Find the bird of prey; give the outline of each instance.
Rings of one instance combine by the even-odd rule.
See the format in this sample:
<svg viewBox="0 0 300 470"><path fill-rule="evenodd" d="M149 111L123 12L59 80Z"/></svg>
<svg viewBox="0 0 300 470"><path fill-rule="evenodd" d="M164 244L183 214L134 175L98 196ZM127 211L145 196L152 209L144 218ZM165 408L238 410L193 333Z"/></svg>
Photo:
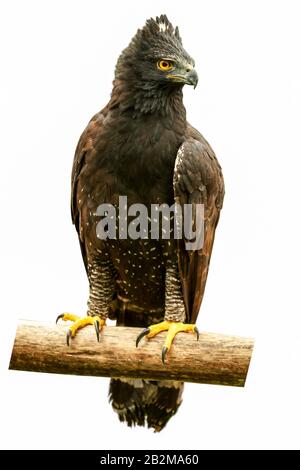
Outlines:
<svg viewBox="0 0 300 470"><path fill-rule="evenodd" d="M78 329L90 324L95 325L98 341L107 318L116 319L116 326L144 327L137 340L137 345L144 335L149 339L163 331L167 332L162 354L163 362L171 359L167 355L176 334L182 332L198 332L195 324L203 297L216 228L224 196L224 186L221 168L211 147L201 134L187 122L183 98L183 88L185 84L196 87L198 80L194 61L183 47L178 27L174 28L165 15L147 20L143 28L138 30L128 46L121 54L116 65L111 98L107 105L92 118L80 138L73 163L71 205L72 219L78 233L82 255L89 282L88 316L81 318L69 313L62 314L57 318L73 321L67 332L67 344L71 341ZM98 206L105 203L116 206L121 195L126 196L128 206L139 203L150 209L152 204L179 204L204 205L204 235L202 247L187 251L185 241L171 236L168 241L161 235L157 238L131 238L102 239L97 236L96 226L99 221ZM155 381L132 379L112 379L109 390L110 400L120 419L130 425L147 425L157 431L161 430L178 408L181 402L183 383L174 381Z"/></svg>

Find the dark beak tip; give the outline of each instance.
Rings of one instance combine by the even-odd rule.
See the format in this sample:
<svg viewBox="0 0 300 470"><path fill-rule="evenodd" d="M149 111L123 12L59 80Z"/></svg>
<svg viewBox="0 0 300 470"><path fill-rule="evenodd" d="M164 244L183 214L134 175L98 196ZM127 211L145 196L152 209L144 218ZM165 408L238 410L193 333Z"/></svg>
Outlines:
<svg viewBox="0 0 300 470"><path fill-rule="evenodd" d="M193 85L194 89L197 87L198 81L198 75L196 71L196 70L192 69L188 74L187 78L190 85Z"/></svg>

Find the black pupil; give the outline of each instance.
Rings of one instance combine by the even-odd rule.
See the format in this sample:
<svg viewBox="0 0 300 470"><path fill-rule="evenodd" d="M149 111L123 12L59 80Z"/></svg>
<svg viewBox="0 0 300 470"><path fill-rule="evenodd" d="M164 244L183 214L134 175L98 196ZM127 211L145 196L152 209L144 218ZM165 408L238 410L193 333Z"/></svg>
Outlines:
<svg viewBox="0 0 300 470"><path fill-rule="evenodd" d="M166 68L169 66L169 63L165 61L162 63L162 65L165 69Z"/></svg>

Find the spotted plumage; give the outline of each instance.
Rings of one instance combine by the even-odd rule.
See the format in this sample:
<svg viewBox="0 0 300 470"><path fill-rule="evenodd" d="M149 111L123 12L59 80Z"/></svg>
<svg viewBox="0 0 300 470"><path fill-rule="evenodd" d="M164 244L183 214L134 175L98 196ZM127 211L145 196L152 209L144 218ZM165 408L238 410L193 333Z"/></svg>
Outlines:
<svg viewBox="0 0 300 470"><path fill-rule="evenodd" d="M211 148L202 135L187 123L182 97L183 84L197 85L197 75L194 69L194 61L183 48L178 28L174 28L165 15L158 18L148 20L143 28L139 30L118 59L111 97L107 105L92 118L79 140L74 160L72 175L72 218L78 233L82 254L90 285L88 315L116 319L118 325L147 327L165 320L172 322L195 323L203 296L215 231L223 201L224 189L221 169ZM205 223L204 247L188 253L183 240L175 240L172 234L170 239L129 239L101 240L96 236L96 226L98 222L97 207L105 202L117 206L119 195L127 195L128 206L141 202L150 210L152 204L166 203L170 206L176 201L179 205L203 203ZM181 403L182 383L126 380L111 380L110 399L121 420L130 424L147 425L158 431L162 429Z"/></svg>

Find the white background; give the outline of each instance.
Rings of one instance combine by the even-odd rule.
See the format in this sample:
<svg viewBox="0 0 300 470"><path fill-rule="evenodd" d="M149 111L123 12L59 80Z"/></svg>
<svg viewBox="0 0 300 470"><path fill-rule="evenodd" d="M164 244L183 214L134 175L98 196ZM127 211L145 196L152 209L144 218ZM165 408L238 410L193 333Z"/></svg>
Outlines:
<svg viewBox="0 0 300 470"><path fill-rule="evenodd" d="M139 1L0 1L1 82L1 304L0 345L1 405L0 442L1 448L164 449L210 449L299 448L300 344L299 277L299 108L300 104L299 29L299 2L295 1ZM226 184L226 199L217 235L205 298L198 321L200 330L256 337L256 345L245 389L186 384L183 405L164 431L158 435L142 428L130 429L120 424L107 402L107 379L48 375L7 371L17 319L54 320L58 312L69 311L82 315L86 312L87 284L75 230L71 223L69 205L71 164L76 143L89 118L108 102L116 58L147 17L167 12L172 22L179 25L185 48L194 57L199 77L198 89L185 89L185 102L190 122L204 134L214 148L223 167Z"/></svg>

